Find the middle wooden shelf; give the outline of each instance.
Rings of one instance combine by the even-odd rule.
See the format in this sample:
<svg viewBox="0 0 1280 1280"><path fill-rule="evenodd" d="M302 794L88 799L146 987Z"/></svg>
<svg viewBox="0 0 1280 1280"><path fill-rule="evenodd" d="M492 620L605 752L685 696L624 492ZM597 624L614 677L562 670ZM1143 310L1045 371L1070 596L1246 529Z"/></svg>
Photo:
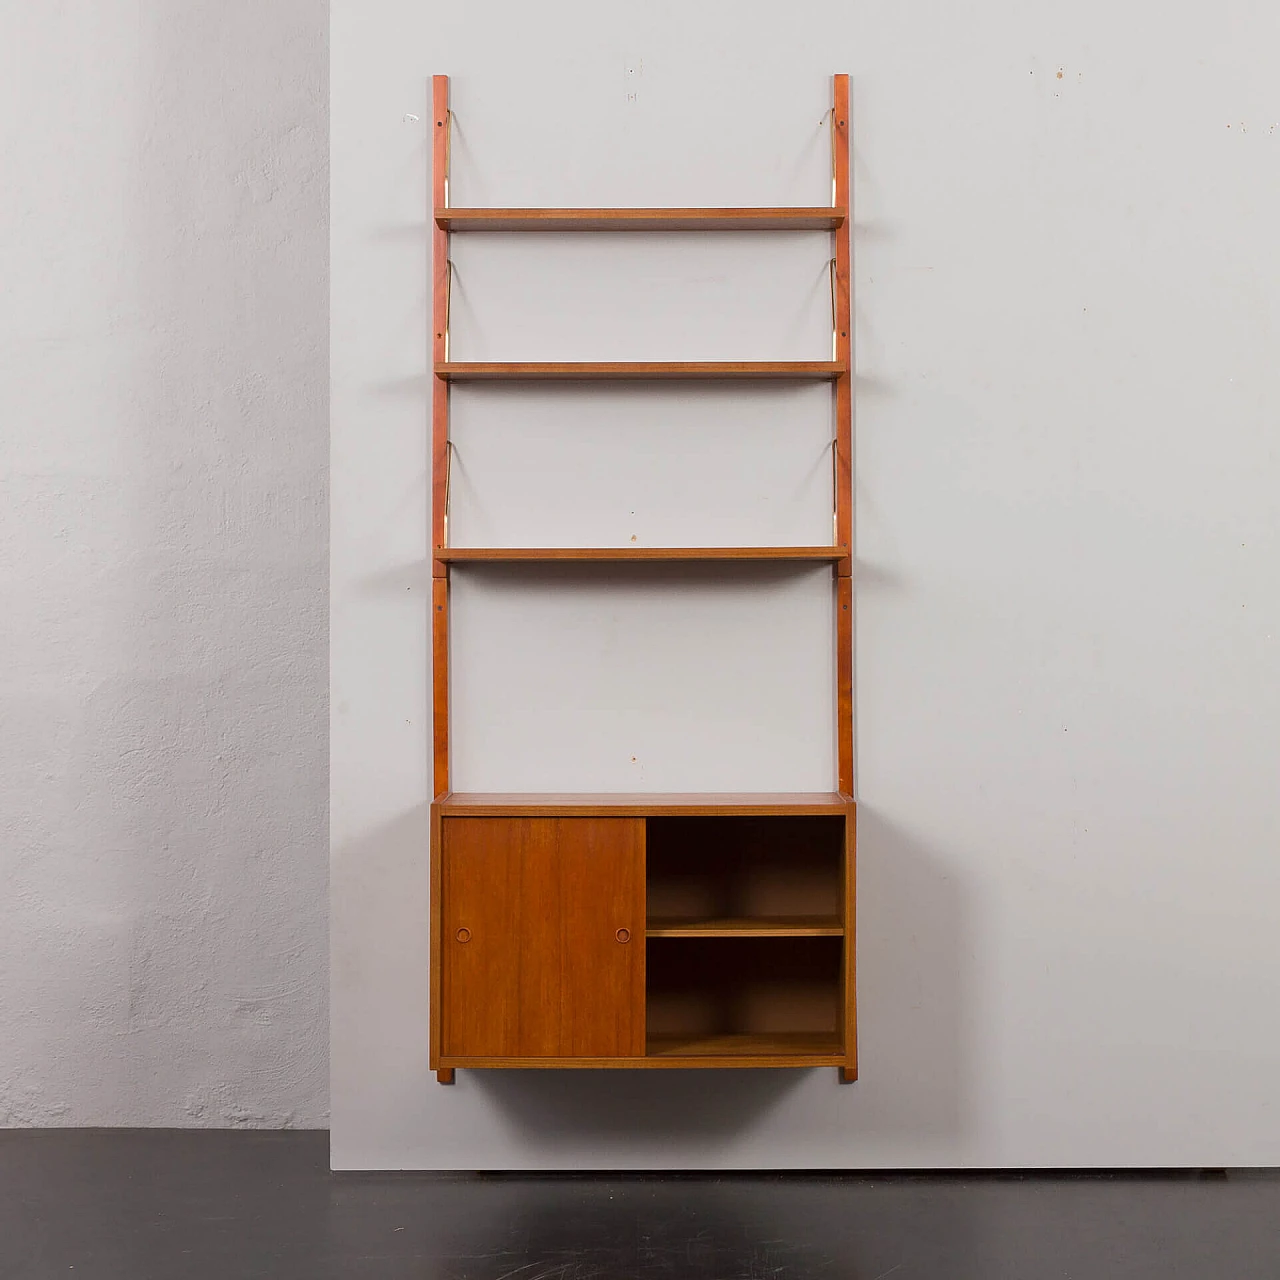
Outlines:
<svg viewBox="0 0 1280 1280"><path fill-rule="evenodd" d="M507 548L436 548L432 554L432 559L448 562L536 562L571 561L649 562L656 561L787 561L835 562L847 558L848 550L834 546L786 547L654 547L622 546L618 547Z"/></svg>

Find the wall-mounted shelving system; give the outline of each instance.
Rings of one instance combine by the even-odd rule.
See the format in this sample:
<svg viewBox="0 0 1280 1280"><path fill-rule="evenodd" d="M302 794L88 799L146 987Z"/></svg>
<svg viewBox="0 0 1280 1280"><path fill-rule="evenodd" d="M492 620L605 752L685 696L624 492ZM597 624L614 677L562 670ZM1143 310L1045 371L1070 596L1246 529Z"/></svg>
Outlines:
<svg viewBox="0 0 1280 1280"><path fill-rule="evenodd" d="M843 1080L856 1079L855 904L855 806L853 796L850 244L848 76L835 75L831 110L832 202L831 207L558 209L449 207L449 77L433 78L432 272L433 276L432 521L433 753L430 1064L442 1083L453 1082L455 1068L839 1067ZM456 564L554 562L826 562L832 566L836 636L836 790L801 794L488 794L452 792L449 771L449 582ZM448 541L450 388L455 383L495 380L681 380L829 380L834 388L833 542L828 546L493 548L454 547ZM491 231L726 231L827 231L835 242L831 262L833 359L816 361L468 362L449 358L450 235Z"/></svg>

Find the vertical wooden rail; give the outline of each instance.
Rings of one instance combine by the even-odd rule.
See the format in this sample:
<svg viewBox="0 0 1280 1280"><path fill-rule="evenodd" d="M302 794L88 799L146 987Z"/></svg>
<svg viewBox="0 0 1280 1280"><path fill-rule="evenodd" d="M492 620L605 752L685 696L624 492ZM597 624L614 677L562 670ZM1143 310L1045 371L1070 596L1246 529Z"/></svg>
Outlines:
<svg viewBox="0 0 1280 1280"><path fill-rule="evenodd" d="M852 493L851 472L853 379L851 323L850 232L851 217L849 162L849 75L834 75L832 129L834 204L847 210L845 224L835 231L835 356L847 369L835 382L835 518L837 546L846 553L836 566L837 712L837 765L838 791L853 796L852 581Z"/></svg>
<svg viewBox="0 0 1280 1280"><path fill-rule="evenodd" d="M447 563L434 555L446 546L446 516L449 436L449 384L445 379L433 376L431 469L432 613L433 794L439 796L449 791L449 683L448 678L449 580ZM433 117L432 208L427 212L432 229L432 367L446 359L449 294L449 232L436 224L433 211L447 204L450 120L449 115L449 77L437 74L433 79Z"/></svg>
<svg viewBox="0 0 1280 1280"><path fill-rule="evenodd" d="M432 794L438 798L449 791L449 564L435 556L446 544L449 450L449 383L432 375L431 520L432 573L431 633L432 653ZM432 228L432 366L446 359L450 276L448 231L436 225L434 211L447 205L450 129L448 76L437 75L432 78L432 129L433 137L430 224ZM441 1085L454 1083L454 1069L439 1067L441 1034L442 892L443 833L438 804L433 804L430 838L431 881L430 920L431 945L429 1039L429 1065Z"/></svg>
<svg viewBox="0 0 1280 1280"><path fill-rule="evenodd" d="M853 681L852 498L852 427L853 383L851 283L851 229L849 76L837 73L833 79L832 150L833 204L847 210L844 224L835 231L835 295L834 320L835 358L844 364L845 371L835 383L835 543L846 554L836 563L837 723L837 766L838 790L851 798L854 793ZM843 976L842 1027L846 1060L839 1077L846 1083L858 1079L856 989L856 807L851 803L847 808L843 868L843 911L845 928Z"/></svg>

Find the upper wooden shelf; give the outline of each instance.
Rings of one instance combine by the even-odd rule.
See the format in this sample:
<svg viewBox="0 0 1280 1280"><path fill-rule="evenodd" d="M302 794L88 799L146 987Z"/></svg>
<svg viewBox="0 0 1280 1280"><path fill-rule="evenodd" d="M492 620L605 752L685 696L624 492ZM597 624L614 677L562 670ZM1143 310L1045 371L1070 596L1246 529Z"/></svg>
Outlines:
<svg viewBox="0 0 1280 1280"><path fill-rule="evenodd" d="M729 793L502 793L448 792L436 797L436 804L441 814L457 816L637 816L691 815L746 816L839 814L847 812L854 801L838 792L767 793L763 792Z"/></svg>
<svg viewBox="0 0 1280 1280"><path fill-rule="evenodd" d="M829 207L757 207L753 208L437 208L434 214L436 225L447 231L689 231L754 230L835 230L845 225L846 209Z"/></svg>
<svg viewBox="0 0 1280 1280"><path fill-rule="evenodd" d="M624 546L601 548L579 547L555 548L448 548L435 550L433 559L449 562L540 562L573 561L643 562L668 561L795 561L834 562L846 558L847 551L837 547L827 546L737 547L651 547Z"/></svg>
<svg viewBox="0 0 1280 1280"><path fill-rule="evenodd" d="M531 380L724 379L833 380L847 372L847 366L842 361L799 361L669 362L634 361L626 362L453 362L436 362L434 369L436 375L448 381Z"/></svg>

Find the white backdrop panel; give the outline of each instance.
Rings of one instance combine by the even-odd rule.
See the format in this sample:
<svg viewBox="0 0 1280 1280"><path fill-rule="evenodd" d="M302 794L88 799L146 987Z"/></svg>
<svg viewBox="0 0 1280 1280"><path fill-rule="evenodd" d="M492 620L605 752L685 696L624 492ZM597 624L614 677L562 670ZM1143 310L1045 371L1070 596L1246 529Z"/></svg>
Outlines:
<svg viewBox="0 0 1280 1280"><path fill-rule="evenodd" d="M467 6L340 0L333 25L333 1161L338 1167L679 1168L1278 1164L1274 1082L1280 1075L1280 705L1276 301L1280 296L1280 103L1272 65L1280 14L1255 0L1204 7L992 1L983 5L652 3ZM827 200L829 74L853 73L855 174L857 601L861 1081L842 1088L833 1073L462 1073L451 1090L427 1073L427 238L428 76L453 74L455 204L806 204ZM826 786L831 756L829 590L821 573L652 571L468 571L457 575L455 702L458 783L468 786ZM492 545L822 541L828 525L826 392L464 389L456 397L455 537ZM458 244L457 357L827 357L824 237L637 239L510 236Z"/></svg>

